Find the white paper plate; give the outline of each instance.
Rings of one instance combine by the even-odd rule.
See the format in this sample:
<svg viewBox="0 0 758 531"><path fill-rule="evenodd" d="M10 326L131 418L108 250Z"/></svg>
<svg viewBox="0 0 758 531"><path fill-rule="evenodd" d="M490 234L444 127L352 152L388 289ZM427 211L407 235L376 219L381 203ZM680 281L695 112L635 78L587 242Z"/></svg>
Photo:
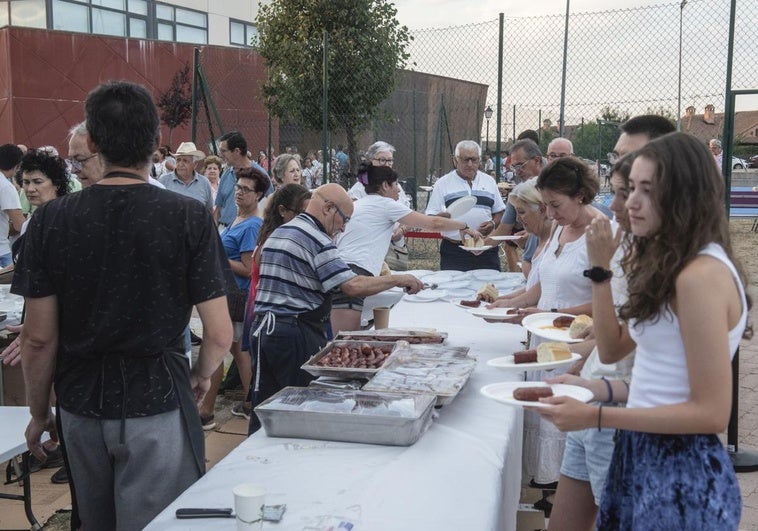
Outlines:
<svg viewBox="0 0 758 531"><path fill-rule="evenodd" d="M476 291L474 290L462 288L460 289L451 289L445 288L447 295L448 300L452 300L456 299L461 300L473 300L476 296Z"/></svg>
<svg viewBox="0 0 758 531"><path fill-rule="evenodd" d="M431 302L436 301L447 296L447 291L438 289L433 290L429 289L427 290L423 290L415 294L406 294L403 300L410 302Z"/></svg>
<svg viewBox="0 0 758 531"><path fill-rule="evenodd" d="M529 382L518 381L514 382L505 382L490 384L481 388L480 392L485 396L494 400L508 405L538 407L551 407L551 405L538 402L530 402L517 400L513 398L513 392L516 388L531 387L544 387L549 386L543 382ZM555 396L567 396L585 402L589 402L593 397L593 393L586 388L572 385L562 384L553 384L548 387L551 387Z"/></svg>
<svg viewBox="0 0 758 531"><path fill-rule="evenodd" d="M566 360L550 362L538 362L515 364L513 355L506 356L489 360L487 365L508 371L517 372L544 370L548 370L567 365L573 364L581 358L581 354L572 353L570 359Z"/></svg>
<svg viewBox="0 0 758 531"><path fill-rule="evenodd" d="M486 245L479 247L472 247L460 245L459 247L464 250L471 252L480 251L485 251L493 248L494 247L490 245Z"/></svg>
<svg viewBox="0 0 758 531"><path fill-rule="evenodd" d="M475 206L477 201L476 197L472 196L465 196L453 202L451 205L446 208L447 211L453 219L463 216Z"/></svg>
<svg viewBox="0 0 758 531"><path fill-rule="evenodd" d="M462 279L458 280L452 280L446 282L438 283L438 287L444 289L448 291L458 289L464 289L468 287L470 281L466 279Z"/></svg>
<svg viewBox="0 0 758 531"><path fill-rule="evenodd" d="M553 328L552 322L559 316L565 316L576 317L570 314L546 312L526 316L522 321L522 325L530 332L534 335L553 341L557 341L569 343L577 343L585 340L571 338L567 328L566 330Z"/></svg>
<svg viewBox="0 0 758 531"><path fill-rule="evenodd" d="M501 278L502 273L496 270L490 269L478 269L470 272L473 279L480 280L493 280Z"/></svg>
<svg viewBox="0 0 758 531"><path fill-rule="evenodd" d="M489 238L495 241L512 241L521 239L524 236L510 235L504 235L500 236L489 236Z"/></svg>
<svg viewBox="0 0 758 531"><path fill-rule="evenodd" d="M474 296L473 296L469 298L464 297L452 298L450 300L451 303L458 307L470 312L472 310L478 308L473 308L473 307L460 304L461 299L462 300L474 300ZM480 309L482 307L481 303L480 305Z"/></svg>
<svg viewBox="0 0 758 531"><path fill-rule="evenodd" d="M514 318L518 318L518 315L513 313L516 308L506 308L502 307L487 309L484 305L477 308L470 308L469 311L474 316L486 319L493 320L504 321L513 320Z"/></svg>
<svg viewBox="0 0 758 531"><path fill-rule="evenodd" d="M424 278L435 273L434 271L430 270L411 270L407 271L394 271L393 274L409 274L414 276L420 279Z"/></svg>
<svg viewBox="0 0 758 531"><path fill-rule="evenodd" d="M439 285L445 283L453 281L454 277L451 273L447 272L434 272L423 277L424 282L430 284L435 284Z"/></svg>

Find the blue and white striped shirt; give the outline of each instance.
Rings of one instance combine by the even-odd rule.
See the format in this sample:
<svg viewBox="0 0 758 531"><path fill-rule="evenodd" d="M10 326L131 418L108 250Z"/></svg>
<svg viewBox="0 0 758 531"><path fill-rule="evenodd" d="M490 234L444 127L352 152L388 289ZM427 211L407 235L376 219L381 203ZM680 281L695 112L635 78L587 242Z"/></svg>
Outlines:
<svg viewBox="0 0 758 531"><path fill-rule="evenodd" d="M356 275L340 257L336 247L325 231L324 227L313 217L303 212L290 222L279 227L269 236L261 251L260 278L255 303L256 315L271 312L278 315L292 316L316 309L324 302L327 294Z"/></svg>

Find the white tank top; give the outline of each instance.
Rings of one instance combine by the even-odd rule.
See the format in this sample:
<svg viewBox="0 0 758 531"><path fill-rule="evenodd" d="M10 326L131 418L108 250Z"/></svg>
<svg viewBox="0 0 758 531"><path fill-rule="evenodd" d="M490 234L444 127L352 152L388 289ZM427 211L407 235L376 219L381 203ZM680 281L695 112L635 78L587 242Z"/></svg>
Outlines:
<svg viewBox="0 0 758 531"><path fill-rule="evenodd" d="M657 321L630 321L629 332L637 346L627 407L651 407L684 403L690 398L690 388L685 351L678 320L669 306L665 305ZM712 256L727 265L735 279L740 295L742 306L742 311L738 324L728 333L730 356L733 357L741 339L747 320L747 303L742 283L734 266L720 245L711 243L698 253Z"/></svg>

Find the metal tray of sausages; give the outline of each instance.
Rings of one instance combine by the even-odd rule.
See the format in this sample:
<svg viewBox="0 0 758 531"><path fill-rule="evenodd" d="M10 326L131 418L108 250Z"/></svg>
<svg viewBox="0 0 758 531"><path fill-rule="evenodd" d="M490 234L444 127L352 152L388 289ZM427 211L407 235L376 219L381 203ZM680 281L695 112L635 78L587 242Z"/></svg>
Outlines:
<svg viewBox="0 0 758 531"><path fill-rule="evenodd" d="M350 349L354 348L363 350L367 347L374 349L380 349L385 353L390 353L397 347L397 342L360 341L352 340L335 340L330 342L321 350L313 356L301 366L302 369L314 376L328 376L347 380L354 379L369 379L376 374L378 368L386 362L389 356L384 359L382 363L374 367L365 367L345 366L324 366L318 363L328 355L336 348L344 349L346 348Z"/></svg>
<svg viewBox="0 0 758 531"><path fill-rule="evenodd" d="M267 435L271 437L289 437L398 446L408 446L414 444L431 424L435 395L399 393L379 393L356 390L286 387L256 407L255 411Z"/></svg>

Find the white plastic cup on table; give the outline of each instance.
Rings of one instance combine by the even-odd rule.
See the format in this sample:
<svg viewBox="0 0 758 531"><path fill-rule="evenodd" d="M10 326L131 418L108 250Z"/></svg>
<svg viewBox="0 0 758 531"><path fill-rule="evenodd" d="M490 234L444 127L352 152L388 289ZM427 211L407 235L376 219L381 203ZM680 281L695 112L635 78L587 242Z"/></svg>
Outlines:
<svg viewBox="0 0 758 531"><path fill-rule="evenodd" d="M237 527L237 531L249 531L262 529L263 523L263 509L265 502L266 491L264 487L252 484L241 484L234 487L233 491L235 503L235 511Z"/></svg>
<svg viewBox="0 0 758 531"><path fill-rule="evenodd" d="M390 308L386 307L373 307L374 327L376 330L381 329L388 328L389 324L389 316Z"/></svg>

